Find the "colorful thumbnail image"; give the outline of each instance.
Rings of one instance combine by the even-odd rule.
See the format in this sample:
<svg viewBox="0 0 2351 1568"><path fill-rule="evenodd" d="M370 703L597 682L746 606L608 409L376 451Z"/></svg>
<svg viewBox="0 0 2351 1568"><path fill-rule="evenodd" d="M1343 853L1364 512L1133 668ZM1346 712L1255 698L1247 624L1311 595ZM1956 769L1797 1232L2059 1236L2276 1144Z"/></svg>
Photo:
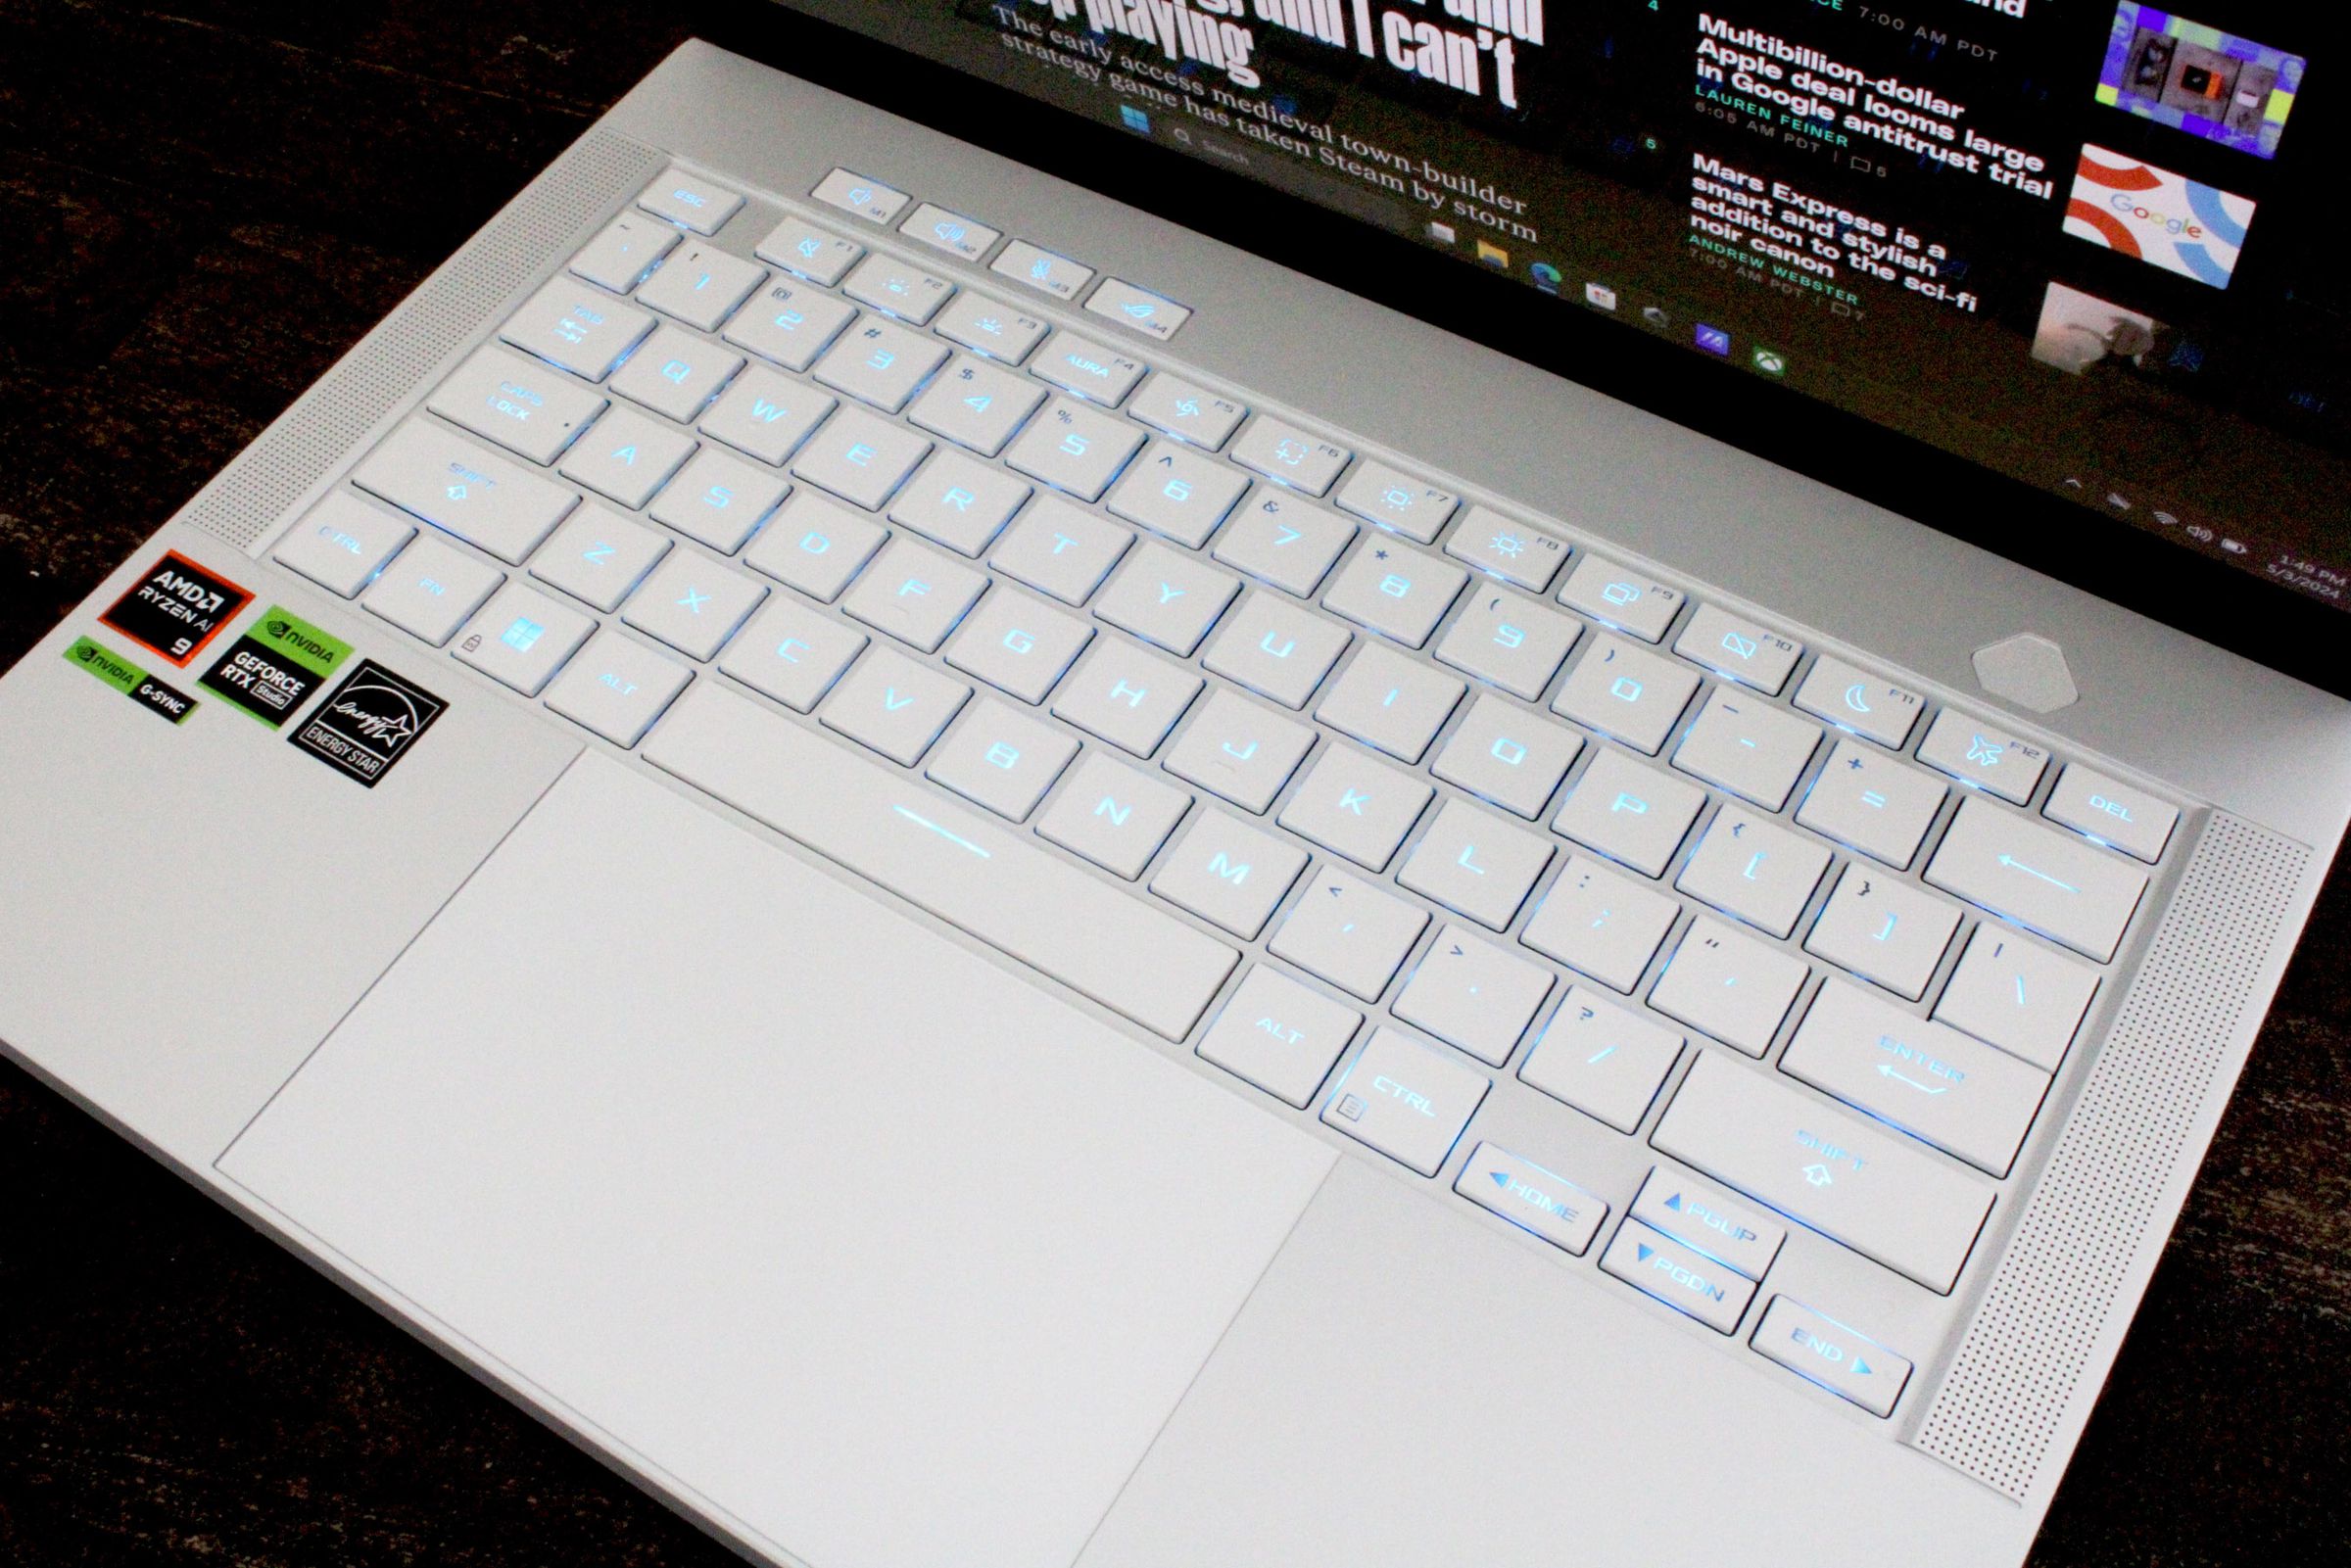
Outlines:
<svg viewBox="0 0 2351 1568"><path fill-rule="evenodd" d="M2274 158L2307 63L2304 59L2130 0L2123 0L2113 21L2108 51L2095 96L2102 103L2263 159Z"/></svg>
<svg viewBox="0 0 2351 1568"><path fill-rule="evenodd" d="M2107 149L2087 144L2082 152L2063 223L2064 232L2221 289L2228 287L2256 209L2252 201Z"/></svg>
<svg viewBox="0 0 2351 1568"><path fill-rule="evenodd" d="M2078 376L2096 365L2149 372L2162 370L2179 337L2173 328L2146 315L2054 281L2048 287L2032 349L2034 359Z"/></svg>

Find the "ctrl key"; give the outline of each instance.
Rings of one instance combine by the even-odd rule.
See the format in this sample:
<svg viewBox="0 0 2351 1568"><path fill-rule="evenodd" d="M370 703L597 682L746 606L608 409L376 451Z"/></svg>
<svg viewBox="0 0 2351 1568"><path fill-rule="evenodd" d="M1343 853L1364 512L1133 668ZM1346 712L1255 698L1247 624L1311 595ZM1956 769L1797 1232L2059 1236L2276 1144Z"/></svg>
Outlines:
<svg viewBox="0 0 2351 1568"><path fill-rule="evenodd" d="M1751 1340L1754 1350L1799 1375L1882 1418L1890 1415L1912 1371L1912 1362L1787 1297L1775 1297Z"/></svg>
<svg viewBox="0 0 2351 1568"><path fill-rule="evenodd" d="M1490 1087L1489 1079L1392 1027L1379 1028L1328 1096L1319 1119L1428 1177L1436 1174Z"/></svg>
<svg viewBox="0 0 2351 1568"><path fill-rule="evenodd" d="M1602 1257L1602 1268L1724 1335L1732 1333L1755 1290L1754 1283L1643 1223L1627 1217Z"/></svg>

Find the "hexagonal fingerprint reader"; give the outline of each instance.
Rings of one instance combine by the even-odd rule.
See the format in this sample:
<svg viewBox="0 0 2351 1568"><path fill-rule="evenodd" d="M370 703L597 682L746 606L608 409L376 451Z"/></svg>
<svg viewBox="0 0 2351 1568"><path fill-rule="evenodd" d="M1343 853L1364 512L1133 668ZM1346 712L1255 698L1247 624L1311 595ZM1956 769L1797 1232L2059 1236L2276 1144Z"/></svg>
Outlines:
<svg viewBox="0 0 2351 1568"><path fill-rule="evenodd" d="M2062 648L2055 641L2035 634L2019 634L1976 650L1972 659L1980 683L1987 692L2039 713L2054 712L2075 703L2081 696Z"/></svg>

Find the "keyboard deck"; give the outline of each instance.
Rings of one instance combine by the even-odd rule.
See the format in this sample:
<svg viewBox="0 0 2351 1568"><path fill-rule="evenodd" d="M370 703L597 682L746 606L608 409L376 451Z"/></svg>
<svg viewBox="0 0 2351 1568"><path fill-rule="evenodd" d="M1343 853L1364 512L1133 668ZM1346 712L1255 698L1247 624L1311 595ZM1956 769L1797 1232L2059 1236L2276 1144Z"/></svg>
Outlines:
<svg viewBox="0 0 2351 1568"><path fill-rule="evenodd" d="M575 255L278 543L275 559L594 736L824 854L1282 1105L1632 1289L1881 1418L1939 1357L1986 1227L2013 1207L2055 1117L2043 1109L2093 1037L2181 822L2180 806L1708 593L1178 363L1186 307L913 195L836 169L789 204L672 167Z"/></svg>

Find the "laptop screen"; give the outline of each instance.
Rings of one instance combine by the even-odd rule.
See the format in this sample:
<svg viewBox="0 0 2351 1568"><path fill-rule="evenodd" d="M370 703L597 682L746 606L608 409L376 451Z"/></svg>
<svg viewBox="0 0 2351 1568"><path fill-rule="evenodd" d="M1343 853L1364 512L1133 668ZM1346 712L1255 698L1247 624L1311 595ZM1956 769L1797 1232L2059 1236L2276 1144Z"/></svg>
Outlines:
<svg viewBox="0 0 2351 1568"><path fill-rule="evenodd" d="M1550 298L1529 309L1588 313L1820 401L2327 602L2351 605L2351 387L2346 378L2351 271L2340 263L2335 156L2343 147L2341 8L2253 0L2184 0L2186 15L2128 0L963 0L791 4L1381 228Z"/></svg>

